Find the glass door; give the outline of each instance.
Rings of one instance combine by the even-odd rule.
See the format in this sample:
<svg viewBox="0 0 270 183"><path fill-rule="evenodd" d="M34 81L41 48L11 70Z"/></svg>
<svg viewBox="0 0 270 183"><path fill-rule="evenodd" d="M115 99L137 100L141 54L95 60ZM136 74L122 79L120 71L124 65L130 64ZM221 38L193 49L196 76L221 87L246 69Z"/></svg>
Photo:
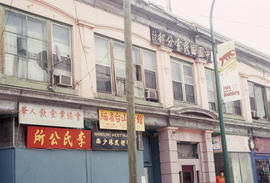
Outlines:
<svg viewBox="0 0 270 183"><path fill-rule="evenodd" d="M256 164L256 169L257 173L258 183L270 183L270 177L269 160L267 159L257 159L255 160Z"/></svg>

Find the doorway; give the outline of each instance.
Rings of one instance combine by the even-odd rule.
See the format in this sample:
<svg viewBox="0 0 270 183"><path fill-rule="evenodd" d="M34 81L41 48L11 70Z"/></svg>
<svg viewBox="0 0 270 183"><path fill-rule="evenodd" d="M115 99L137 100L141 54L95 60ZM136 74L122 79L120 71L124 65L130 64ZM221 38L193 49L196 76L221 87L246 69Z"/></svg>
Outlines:
<svg viewBox="0 0 270 183"><path fill-rule="evenodd" d="M194 173L193 166L187 165L189 166L182 166L183 179L183 183L194 183Z"/></svg>

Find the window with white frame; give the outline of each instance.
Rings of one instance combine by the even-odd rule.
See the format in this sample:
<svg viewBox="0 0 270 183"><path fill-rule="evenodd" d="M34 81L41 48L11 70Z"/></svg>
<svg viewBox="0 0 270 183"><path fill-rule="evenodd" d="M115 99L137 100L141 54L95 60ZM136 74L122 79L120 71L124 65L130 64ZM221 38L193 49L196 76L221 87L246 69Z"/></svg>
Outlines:
<svg viewBox="0 0 270 183"><path fill-rule="evenodd" d="M268 118L268 112L267 112L269 109L270 89L266 87L250 82L248 82L249 90L249 96L251 109L252 113L252 117L256 119L261 118Z"/></svg>
<svg viewBox="0 0 270 183"><path fill-rule="evenodd" d="M175 58L171 58L172 79L173 91L174 99L179 101L183 101L191 103L195 103L194 85L193 78L193 73L192 64L190 64L188 63Z"/></svg>
<svg viewBox="0 0 270 183"><path fill-rule="evenodd" d="M21 13L10 10L4 10L4 26L5 28L3 33L4 37L4 74L10 76L26 79L47 82L50 76L49 73L50 69L48 66L50 65L55 68L55 73L71 77L71 50L70 31L70 27L56 24L55 23L42 18L38 18L34 16ZM50 64L50 56L53 56L53 62ZM52 31L52 35L48 33L48 30ZM51 46L53 50L50 50Z"/></svg>
<svg viewBox="0 0 270 183"><path fill-rule="evenodd" d="M125 94L126 73L125 56L125 49L124 45L120 42L110 39L105 38L101 36L95 35L96 62L97 88L97 92L107 93L111 93L118 96L124 96ZM150 96L150 100L157 101L157 95L156 72L156 65L155 52L141 48L133 46L132 51L133 60L134 66L134 93L135 97L148 99ZM148 90L150 90L150 94L146 95Z"/></svg>
<svg viewBox="0 0 270 183"><path fill-rule="evenodd" d="M209 109L212 110L216 111L217 109L217 104L216 106L217 102L216 97L215 82L214 71L210 69L205 68L206 81L207 87L208 103Z"/></svg>

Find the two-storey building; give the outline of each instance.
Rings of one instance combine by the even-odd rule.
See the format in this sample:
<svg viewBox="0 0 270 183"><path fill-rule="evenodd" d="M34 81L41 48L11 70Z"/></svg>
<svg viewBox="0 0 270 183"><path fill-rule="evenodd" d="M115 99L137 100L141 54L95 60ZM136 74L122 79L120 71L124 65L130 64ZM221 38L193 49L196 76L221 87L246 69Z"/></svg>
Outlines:
<svg viewBox="0 0 270 183"><path fill-rule="evenodd" d="M128 182L128 170L127 151L116 148L121 146L118 141L103 141L93 136L92 147L107 143L108 147L103 149L77 150L79 149L29 148L29 126L56 126L62 128L86 130L90 129L100 135L114 134L114 130L101 129L101 120L105 120L104 111L117 123L118 115L126 109L125 96L125 71L123 6L121 0L102 1L88 0L67 0L63 1L43 0L26 0L16 1L2 0L0 6L0 145L0 180L5 183L56 182L72 183L77 182L87 183ZM209 30L181 19L157 6L146 1L138 0L132 2L132 34L136 113L143 114L145 131L137 132L138 146L138 173L140 182L157 183L199 182L214 183L216 172L224 168L220 145L219 122L217 112L217 106ZM224 103L224 111L228 148L233 181L243 183L262 182L268 179L270 151L269 133L270 69L270 57L236 42L236 51L239 64L239 76L241 84L242 100ZM66 125L83 116L83 126L74 126ZM41 143L42 133L38 130L33 143ZM216 35L218 44L230 40L221 35ZM50 123L49 116L53 117L60 114L59 123ZM56 133L49 137L54 146L58 139ZM31 116L39 115L36 121L24 116L28 112ZM23 108L22 104L29 106L34 108ZM64 141L64 145L72 145L68 141ZM114 145L114 150L107 148ZM75 118L75 111L79 110ZM125 133L121 129L118 133Z"/></svg>

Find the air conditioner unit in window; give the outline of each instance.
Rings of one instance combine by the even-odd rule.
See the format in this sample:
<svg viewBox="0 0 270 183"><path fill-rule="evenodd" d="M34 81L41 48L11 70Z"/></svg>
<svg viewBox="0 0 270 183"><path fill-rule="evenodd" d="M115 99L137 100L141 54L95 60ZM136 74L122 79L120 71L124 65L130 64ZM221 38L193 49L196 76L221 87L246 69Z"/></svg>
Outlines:
<svg viewBox="0 0 270 183"><path fill-rule="evenodd" d="M257 111L251 111L252 118L255 119L259 119L260 117L258 115Z"/></svg>
<svg viewBox="0 0 270 183"><path fill-rule="evenodd" d="M59 75L54 75L54 81L55 85L59 86L63 86L70 87L72 86L72 78L71 76Z"/></svg>
<svg viewBox="0 0 270 183"><path fill-rule="evenodd" d="M145 97L147 101L158 101L158 99L157 90L155 89L145 89Z"/></svg>

